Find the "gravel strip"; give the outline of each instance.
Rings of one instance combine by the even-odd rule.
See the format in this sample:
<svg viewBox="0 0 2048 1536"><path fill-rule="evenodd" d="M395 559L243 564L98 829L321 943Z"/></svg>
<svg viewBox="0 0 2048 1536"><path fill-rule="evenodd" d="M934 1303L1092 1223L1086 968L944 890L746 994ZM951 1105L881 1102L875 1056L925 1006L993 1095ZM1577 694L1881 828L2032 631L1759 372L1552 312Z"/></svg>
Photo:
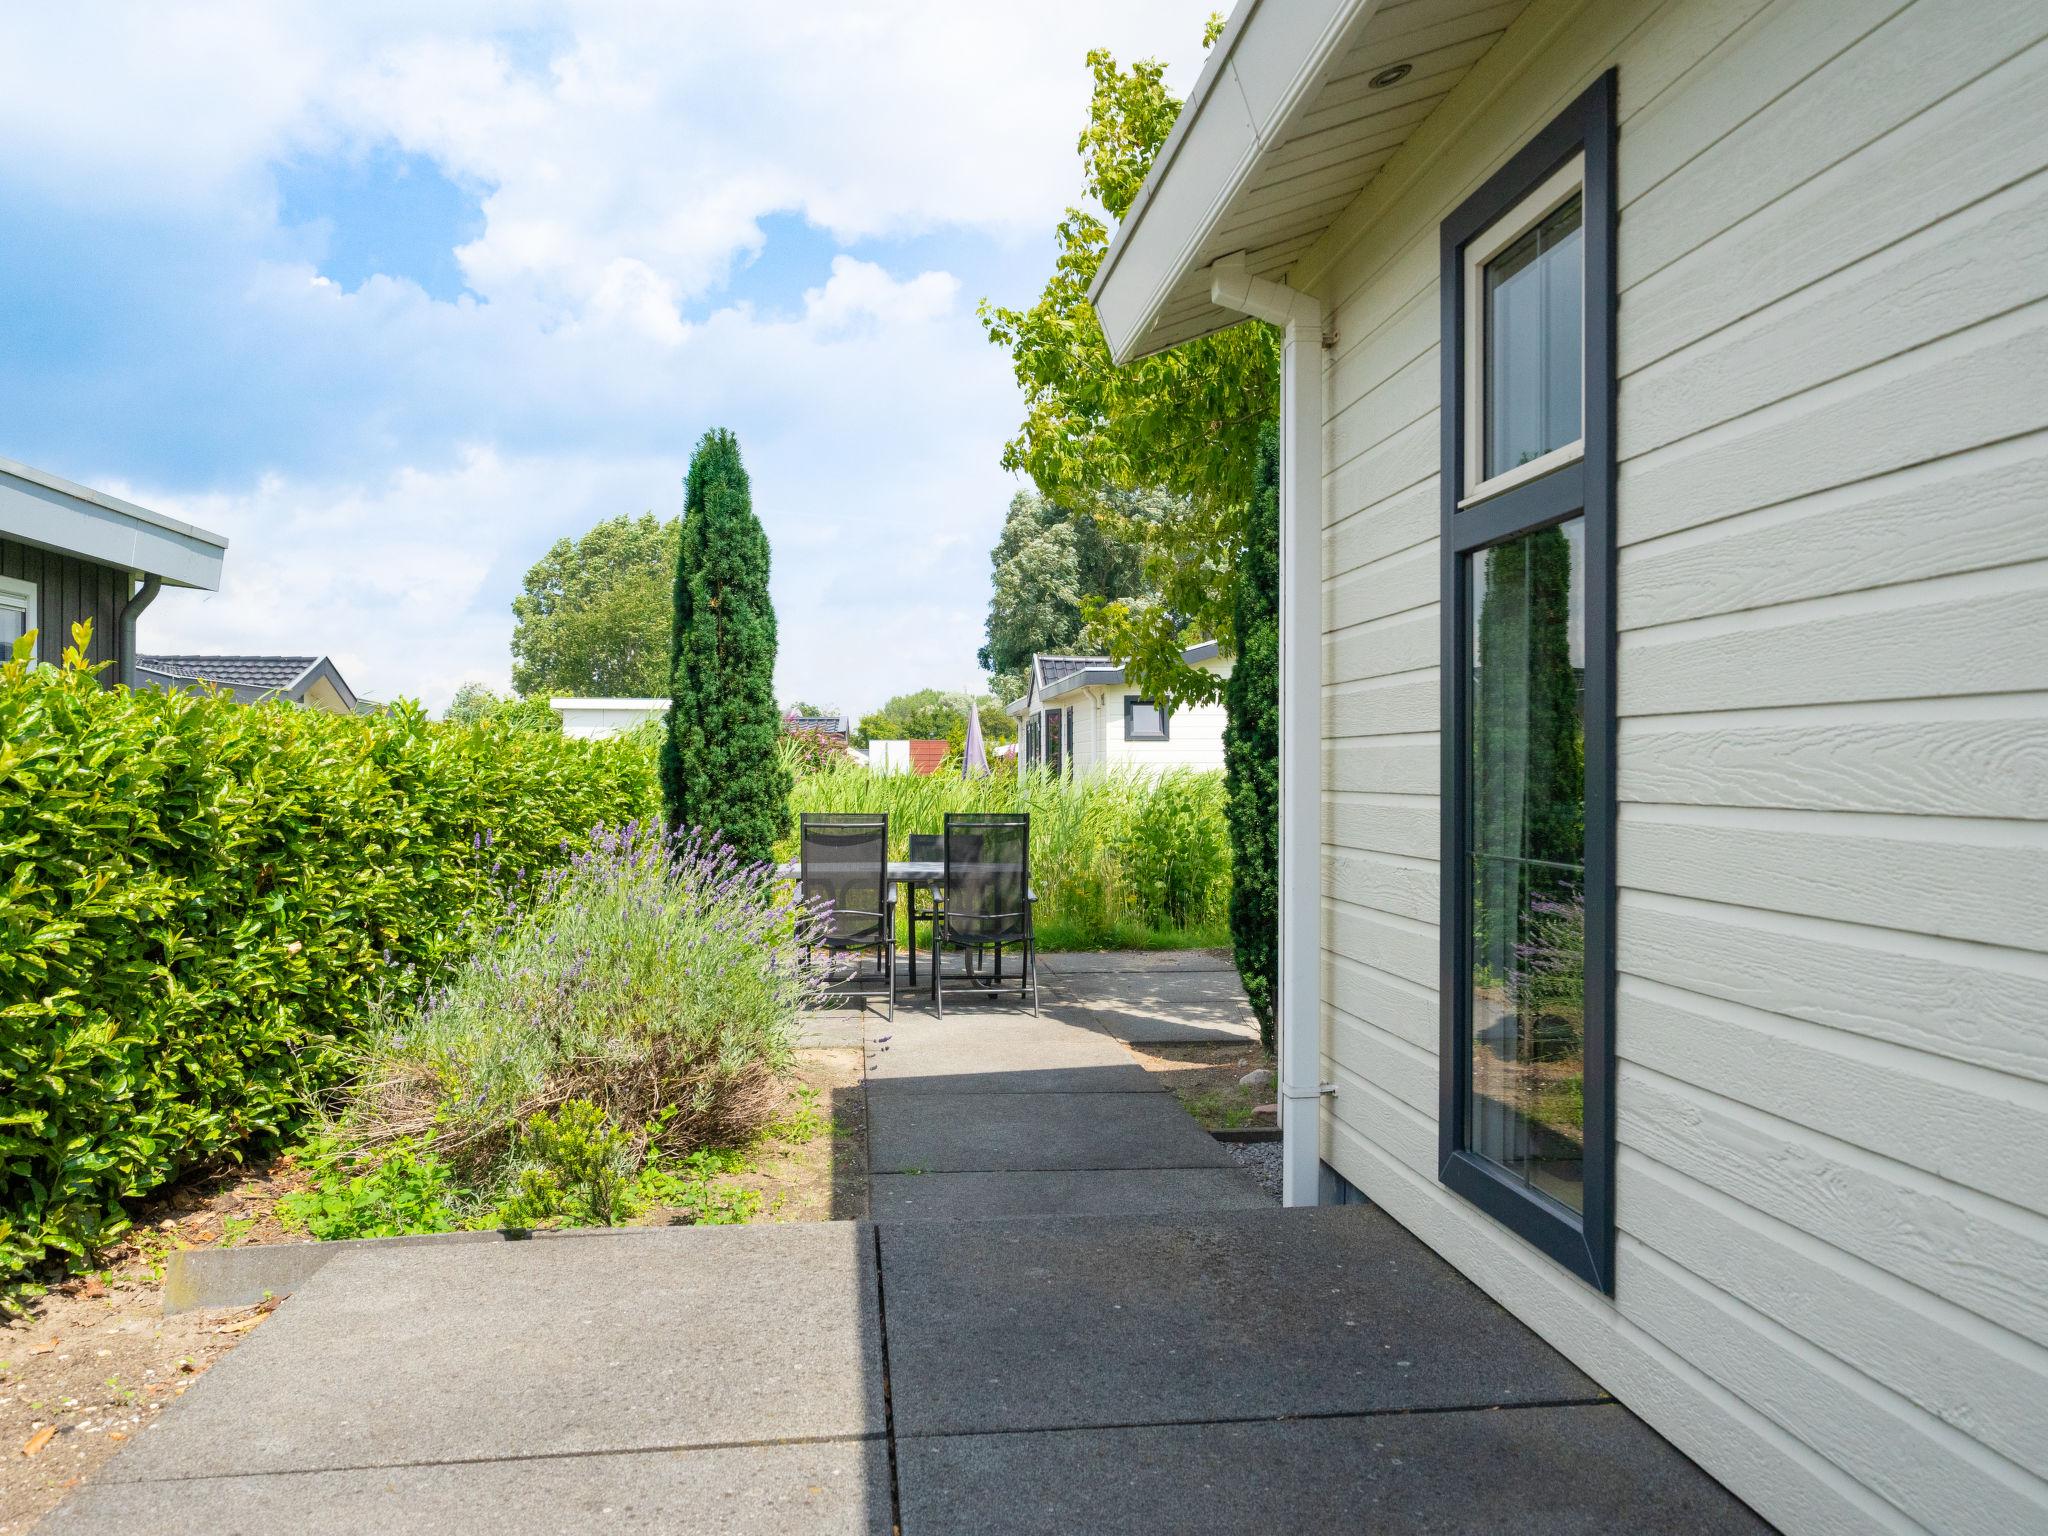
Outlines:
<svg viewBox="0 0 2048 1536"><path fill-rule="evenodd" d="M1260 1142L1227 1144L1227 1150L1238 1166L1250 1172L1262 1191L1277 1205L1282 1198L1282 1144L1276 1141Z"/></svg>

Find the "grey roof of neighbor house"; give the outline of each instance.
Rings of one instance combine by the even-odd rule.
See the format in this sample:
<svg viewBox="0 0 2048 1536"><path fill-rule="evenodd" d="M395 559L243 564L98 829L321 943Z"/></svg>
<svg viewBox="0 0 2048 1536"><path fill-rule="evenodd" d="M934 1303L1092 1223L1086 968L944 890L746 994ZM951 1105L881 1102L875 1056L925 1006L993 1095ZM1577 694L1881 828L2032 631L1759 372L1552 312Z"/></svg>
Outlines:
<svg viewBox="0 0 2048 1536"><path fill-rule="evenodd" d="M143 576L155 576L168 585L218 591L227 539L220 535L16 461L0 458L0 536Z"/></svg>
<svg viewBox="0 0 2048 1536"><path fill-rule="evenodd" d="M1036 656L1034 660L1038 678L1038 694L1041 699L1060 696L1077 689L1098 686L1119 686L1125 681L1124 670L1106 656ZM1220 643L1211 640L1198 643L1182 652L1182 661L1196 667L1219 658ZM1026 695L1007 706L1007 712L1014 716L1022 716L1031 698L1028 690Z"/></svg>
<svg viewBox="0 0 2048 1536"><path fill-rule="evenodd" d="M845 736L849 729L845 715L790 715L785 717L785 724L789 729L818 731Z"/></svg>
<svg viewBox="0 0 2048 1536"><path fill-rule="evenodd" d="M179 655L139 655L136 669L145 679L177 683L206 682L222 687L244 702L277 695L298 699L316 682L325 677L350 711L356 707L357 699L328 658L319 656Z"/></svg>

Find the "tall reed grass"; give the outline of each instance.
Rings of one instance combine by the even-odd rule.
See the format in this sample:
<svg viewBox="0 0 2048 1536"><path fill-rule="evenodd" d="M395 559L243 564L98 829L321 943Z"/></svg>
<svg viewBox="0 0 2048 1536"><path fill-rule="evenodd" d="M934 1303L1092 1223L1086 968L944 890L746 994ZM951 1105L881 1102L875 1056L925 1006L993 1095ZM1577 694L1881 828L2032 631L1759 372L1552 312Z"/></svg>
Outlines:
<svg viewBox="0 0 2048 1536"><path fill-rule="evenodd" d="M951 768L929 776L874 772L845 760L795 778L791 811L888 813L892 858L904 858L911 833L942 833L947 812L1025 812L1031 816L1031 880L1038 897L1035 930L1042 950L1227 946L1227 861L1211 891L1185 908L1186 926L1148 920L1140 889L1149 872L1132 864L1148 840L1132 836L1148 806L1162 791L1213 808L1215 842L1226 848L1220 774L1175 768L1160 776L1113 769L1066 779L1041 770L1019 772L1004 764L987 778L967 779ZM795 816L778 858L796 858Z"/></svg>

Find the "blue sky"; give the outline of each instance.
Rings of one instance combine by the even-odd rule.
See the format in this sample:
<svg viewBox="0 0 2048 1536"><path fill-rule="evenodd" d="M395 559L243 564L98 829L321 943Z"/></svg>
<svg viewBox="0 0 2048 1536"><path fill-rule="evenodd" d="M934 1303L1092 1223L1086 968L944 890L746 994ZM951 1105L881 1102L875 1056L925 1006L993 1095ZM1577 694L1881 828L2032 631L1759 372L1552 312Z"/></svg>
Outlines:
<svg viewBox="0 0 2048 1536"><path fill-rule="evenodd" d="M232 539L221 593L167 595L150 614L144 642L167 649L329 652L362 694L443 702L463 680L506 683L511 600L527 565L554 539L621 512L675 511L691 444L713 424L739 432L775 552L783 694L858 710L909 687L970 685L988 591L987 552L1015 483L996 462L1020 409L1004 358L982 338L975 301L1027 299L1047 270L1052 225L1074 193L1089 46L1167 57L1182 89L1198 66L1202 7L1155 0L1004 11L908 1L784 12L771 22L726 8L533 4L307 7L251 2L190 11L20 8L0 19L0 440L0 452L189 518Z"/></svg>

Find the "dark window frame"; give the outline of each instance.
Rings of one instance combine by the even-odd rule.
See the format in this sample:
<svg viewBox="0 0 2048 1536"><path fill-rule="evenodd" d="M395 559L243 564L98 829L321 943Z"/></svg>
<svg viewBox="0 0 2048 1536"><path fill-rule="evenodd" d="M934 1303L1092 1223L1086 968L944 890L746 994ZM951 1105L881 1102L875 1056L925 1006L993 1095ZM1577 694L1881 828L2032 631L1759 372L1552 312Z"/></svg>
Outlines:
<svg viewBox="0 0 2048 1536"><path fill-rule="evenodd" d="M1447 218L1441 229L1442 471L1441 543L1442 749L1439 1159L1441 1182L1578 1276L1611 1295L1614 1288L1614 812L1615 658L1614 594L1616 138L1615 73L1610 69ZM1471 1066L1469 940L1472 901L1469 793L1471 630L1467 557L1510 539L1582 516L1585 530L1585 991L1583 1109L1584 1169L1582 1213L1533 1191L1502 1168L1469 1150L1465 1091ZM1467 430L1465 250L1546 181L1581 154L1584 158L1584 367L1582 457L1463 508Z"/></svg>
<svg viewBox="0 0 2048 1536"><path fill-rule="evenodd" d="M1138 741L1155 742L1170 740L1170 712L1156 705L1153 701L1128 692L1123 698L1124 738L1126 742ZM1155 735L1133 735L1133 718L1135 707L1141 704L1154 710L1160 723L1159 732Z"/></svg>

